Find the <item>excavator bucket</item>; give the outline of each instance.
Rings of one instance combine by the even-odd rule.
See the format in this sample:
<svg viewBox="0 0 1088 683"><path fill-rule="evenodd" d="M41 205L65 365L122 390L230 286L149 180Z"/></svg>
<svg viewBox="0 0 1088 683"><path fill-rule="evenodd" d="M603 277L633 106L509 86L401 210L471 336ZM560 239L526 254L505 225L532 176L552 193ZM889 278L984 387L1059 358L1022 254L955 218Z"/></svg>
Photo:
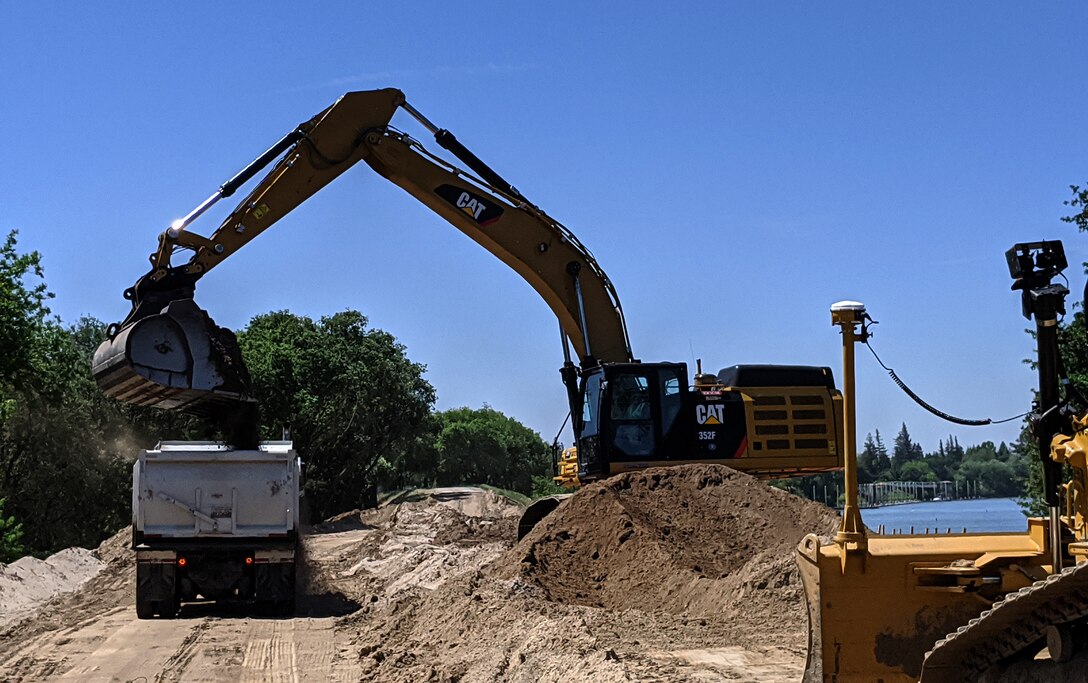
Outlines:
<svg viewBox="0 0 1088 683"><path fill-rule="evenodd" d="M96 350L93 360L92 371L97 384L107 396L127 403L204 415L212 414L217 408L249 401L250 381L233 331L218 326L191 298L170 301L159 313L146 316L124 326Z"/></svg>

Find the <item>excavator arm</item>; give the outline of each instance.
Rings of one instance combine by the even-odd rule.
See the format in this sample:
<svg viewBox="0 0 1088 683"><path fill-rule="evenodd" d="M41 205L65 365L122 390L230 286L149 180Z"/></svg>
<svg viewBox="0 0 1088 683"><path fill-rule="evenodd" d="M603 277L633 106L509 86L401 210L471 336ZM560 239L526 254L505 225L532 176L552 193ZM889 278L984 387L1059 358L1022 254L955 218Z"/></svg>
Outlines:
<svg viewBox="0 0 1088 683"><path fill-rule="evenodd" d="M108 339L96 352L92 370L105 394L129 403L206 414L222 403L247 399L250 384L233 333L218 326L192 301L196 281L360 160L401 187L515 270L538 292L559 319L567 361L564 377L573 406L576 374L569 358L568 341L585 369L603 362L628 362L633 359L619 298L597 261L569 230L540 210L442 128L438 128L407 103L399 89L352 92L291 132L187 215L162 232L149 271L124 293L133 308L123 322L110 326ZM274 161L271 169L210 236L202 237L188 227L215 203L229 196ZM388 124L400 107L433 132L436 142L470 168L465 171L426 150L422 144ZM180 251L192 252L188 262L175 265L171 260Z"/></svg>

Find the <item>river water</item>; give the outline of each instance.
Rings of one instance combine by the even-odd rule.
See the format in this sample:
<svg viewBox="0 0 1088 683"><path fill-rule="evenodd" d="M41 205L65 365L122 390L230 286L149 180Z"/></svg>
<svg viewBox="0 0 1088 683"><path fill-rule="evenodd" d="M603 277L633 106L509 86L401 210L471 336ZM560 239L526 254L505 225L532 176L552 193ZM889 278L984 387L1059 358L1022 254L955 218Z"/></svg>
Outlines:
<svg viewBox="0 0 1088 683"><path fill-rule="evenodd" d="M969 532L1025 532L1027 528L1026 517L1013 498L993 498L916 503L861 509L863 522L871 529L875 530L883 523L886 533L892 533L895 528L907 533L912 525L916 533L923 533L927 527L931 530L938 529L943 532L950 528L955 532L965 529Z"/></svg>

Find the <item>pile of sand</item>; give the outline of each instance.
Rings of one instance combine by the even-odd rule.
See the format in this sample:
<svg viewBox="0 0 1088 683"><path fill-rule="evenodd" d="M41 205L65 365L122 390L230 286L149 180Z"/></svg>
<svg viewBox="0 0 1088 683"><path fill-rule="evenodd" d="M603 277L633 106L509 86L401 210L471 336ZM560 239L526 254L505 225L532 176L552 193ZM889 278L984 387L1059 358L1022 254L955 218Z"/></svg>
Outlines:
<svg viewBox="0 0 1088 683"><path fill-rule="evenodd" d="M477 569L499 557L512 544L521 510L519 506L493 492L468 487L414 492L401 502L373 510L356 511L339 515L314 528L305 539L306 573L304 590L309 595L337 594L361 604L384 602L418 589L433 590L448 580Z"/></svg>
<svg viewBox="0 0 1088 683"><path fill-rule="evenodd" d="M443 680L682 680L708 672L725 678L751 675L752 667L738 666L738 643L749 656L786 656L763 681L797 679L803 659L807 622L802 588L792 559L795 545L808 532L829 533L837 523L834 512L721 466L691 465L622 475L588 487L571 497L514 547L480 569L447 581L428 593L405 594L385 605L366 605L343 623L356 634L367 679L382 681Z"/></svg>
<svg viewBox="0 0 1088 683"><path fill-rule="evenodd" d="M803 667L807 627L803 592L793 560L795 546L805 533L830 533L838 521L833 512L719 465L689 465L625 474L587 487L565 502L516 545L517 506L491 492L470 488L414 492L380 509L342 514L306 535L299 616L342 616L336 626L357 652L364 679L383 683L418 681L704 680L797 681ZM53 596L33 616L0 628L0 657L42 631L78 627L133 599L134 561L127 528L101 545L92 558L103 567L75 591ZM63 557L88 558L74 550Z"/></svg>
<svg viewBox="0 0 1088 683"><path fill-rule="evenodd" d="M59 565L78 570L68 575L72 583L67 587L52 592L0 625L0 656L37 633L73 626L73 622L91 619L117 606L131 602L135 584L135 564L134 555L129 548L131 537L131 527L127 527L102 542L94 551L78 548L66 549L49 558L46 563L59 556L62 561ZM24 558L7 567L12 567L29 558ZM16 589L12 594L19 595L21 589Z"/></svg>
<svg viewBox="0 0 1088 683"><path fill-rule="evenodd" d="M730 614L747 624L769 612L788 612L789 627L799 627L807 617L793 609L804 596L792 557L795 546L806 533L832 533L839 517L826 507L798 497L723 466L695 465L627 474L595 484L564 503L519 544L506 566L543 590L549 601L621 610L631 609L703 616Z"/></svg>
<svg viewBox="0 0 1088 683"><path fill-rule="evenodd" d="M0 564L0 624L4 624L26 614L56 595L73 591L99 572L105 565L93 551L81 548L69 548L56 553L44 560L27 556L7 565Z"/></svg>

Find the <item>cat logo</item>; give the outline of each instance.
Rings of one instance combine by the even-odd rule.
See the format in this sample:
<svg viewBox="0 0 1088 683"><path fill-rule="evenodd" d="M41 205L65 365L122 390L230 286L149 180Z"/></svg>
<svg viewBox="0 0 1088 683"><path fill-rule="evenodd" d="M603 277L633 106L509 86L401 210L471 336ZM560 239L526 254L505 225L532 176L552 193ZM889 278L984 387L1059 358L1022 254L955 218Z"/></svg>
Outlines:
<svg viewBox="0 0 1088 683"><path fill-rule="evenodd" d="M455 203L461 209L478 220L484 209L486 208L482 202L472 198L468 192L462 192Z"/></svg>
<svg viewBox="0 0 1088 683"><path fill-rule="evenodd" d="M698 424L709 425L721 425L724 420L724 404L711 404L707 405L696 405L696 418Z"/></svg>
<svg viewBox="0 0 1088 683"><path fill-rule="evenodd" d="M482 226L489 225L498 219L503 213L503 207L495 202L483 196L465 189L451 185L442 185L435 189L436 194L452 204L459 210Z"/></svg>

